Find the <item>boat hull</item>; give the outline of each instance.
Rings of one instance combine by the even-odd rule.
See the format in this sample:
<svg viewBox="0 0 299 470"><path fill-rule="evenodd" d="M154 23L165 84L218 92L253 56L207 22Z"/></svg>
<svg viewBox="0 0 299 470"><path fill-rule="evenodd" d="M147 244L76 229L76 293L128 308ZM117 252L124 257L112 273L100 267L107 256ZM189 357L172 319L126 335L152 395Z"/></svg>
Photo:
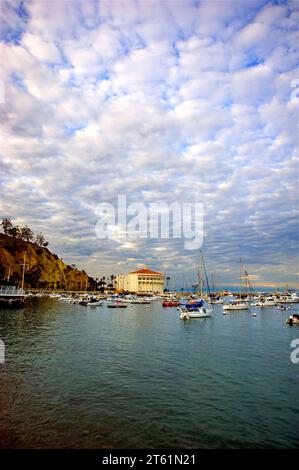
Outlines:
<svg viewBox="0 0 299 470"><path fill-rule="evenodd" d="M244 304L240 305L225 305L223 306L223 310L228 311L235 311L246 310L248 309L248 305Z"/></svg>

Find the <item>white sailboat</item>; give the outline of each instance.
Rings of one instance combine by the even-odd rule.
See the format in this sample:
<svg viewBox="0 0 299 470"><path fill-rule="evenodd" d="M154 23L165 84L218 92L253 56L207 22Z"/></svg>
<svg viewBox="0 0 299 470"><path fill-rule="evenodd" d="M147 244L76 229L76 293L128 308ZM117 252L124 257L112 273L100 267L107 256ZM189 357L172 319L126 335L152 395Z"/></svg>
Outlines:
<svg viewBox="0 0 299 470"><path fill-rule="evenodd" d="M239 293L240 298L232 301L227 304L223 305L223 306L224 315L226 311L233 311L248 310L249 308L248 303L244 302L242 299L242 277L244 277L246 282L245 282L247 286L248 285L250 292L251 296L252 295L252 291L251 286L248 279L248 275L246 271L244 269L244 276L242 276L242 262L240 258L240 295Z"/></svg>
<svg viewBox="0 0 299 470"><path fill-rule="evenodd" d="M183 307L179 308L180 314L179 318L182 320L197 319L207 318L211 317L211 312L212 314L213 309L207 310L203 305L203 300L201 300L196 307L196 304L188 303ZM201 296L201 299L203 295L204 275L209 294L211 298L211 295L208 278L206 271L203 255L200 249L200 268L198 271L198 286L200 286Z"/></svg>
<svg viewBox="0 0 299 470"><path fill-rule="evenodd" d="M211 317L211 315L212 309L208 310L202 307L200 307L195 310L181 309L180 310L180 319L183 320L187 320L195 318L207 318Z"/></svg>
<svg viewBox="0 0 299 470"><path fill-rule="evenodd" d="M241 300L236 300L229 303L230 304L223 305L223 310L246 310L249 308L247 303L246 303Z"/></svg>

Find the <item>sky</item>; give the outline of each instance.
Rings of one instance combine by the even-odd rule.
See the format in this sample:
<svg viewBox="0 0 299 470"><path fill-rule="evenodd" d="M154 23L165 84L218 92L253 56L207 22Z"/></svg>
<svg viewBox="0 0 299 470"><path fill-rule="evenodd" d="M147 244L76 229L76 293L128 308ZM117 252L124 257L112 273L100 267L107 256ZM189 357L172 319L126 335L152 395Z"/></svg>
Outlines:
<svg viewBox="0 0 299 470"><path fill-rule="evenodd" d="M255 285L270 283L298 285L298 158L299 62L299 1L148 1L85 1L63 0L47 2L42 0L0 0L0 74L1 139L0 144L0 216L10 216L16 224L28 224L35 232L42 231L50 243L49 248L69 263L74 263L96 277L130 271L146 265L176 278L176 283L195 278L199 256L198 250L186 250L182 239L99 240L96 235L97 207L103 202L115 204L118 194L125 194L129 203L142 202L147 205L156 202L202 203L204 208L203 249L208 271L216 273L218 284L238 283L240 256Z"/></svg>

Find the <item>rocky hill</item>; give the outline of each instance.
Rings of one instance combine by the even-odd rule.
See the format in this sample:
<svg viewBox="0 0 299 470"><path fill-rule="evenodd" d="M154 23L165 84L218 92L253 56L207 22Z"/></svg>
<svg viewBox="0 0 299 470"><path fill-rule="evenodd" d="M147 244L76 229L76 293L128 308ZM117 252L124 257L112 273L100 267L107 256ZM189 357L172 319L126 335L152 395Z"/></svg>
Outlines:
<svg viewBox="0 0 299 470"><path fill-rule="evenodd" d="M87 284L88 288L93 288L95 281L84 272L86 271L81 271L64 263L58 256L52 253L46 247L40 247L33 243L25 241L0 233L0 279L9 279L9 284L20 284L22 277L22 266L24 259L24 252L26 255L25 288L41 288L76 290L85 290Z"/></svg>

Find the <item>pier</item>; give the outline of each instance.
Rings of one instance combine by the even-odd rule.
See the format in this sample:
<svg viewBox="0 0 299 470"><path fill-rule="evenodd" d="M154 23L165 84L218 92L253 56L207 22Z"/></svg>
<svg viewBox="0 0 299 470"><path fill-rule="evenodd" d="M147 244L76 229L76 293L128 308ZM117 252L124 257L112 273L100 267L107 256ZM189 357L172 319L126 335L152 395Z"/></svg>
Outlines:
<svg viewBox="0 0 299 470"><path fill-rule="evenodd" d="M21 289L15 286L0 286L0 307L21 307L25 305L25 301L26 295L23 289Z"/></svg>

